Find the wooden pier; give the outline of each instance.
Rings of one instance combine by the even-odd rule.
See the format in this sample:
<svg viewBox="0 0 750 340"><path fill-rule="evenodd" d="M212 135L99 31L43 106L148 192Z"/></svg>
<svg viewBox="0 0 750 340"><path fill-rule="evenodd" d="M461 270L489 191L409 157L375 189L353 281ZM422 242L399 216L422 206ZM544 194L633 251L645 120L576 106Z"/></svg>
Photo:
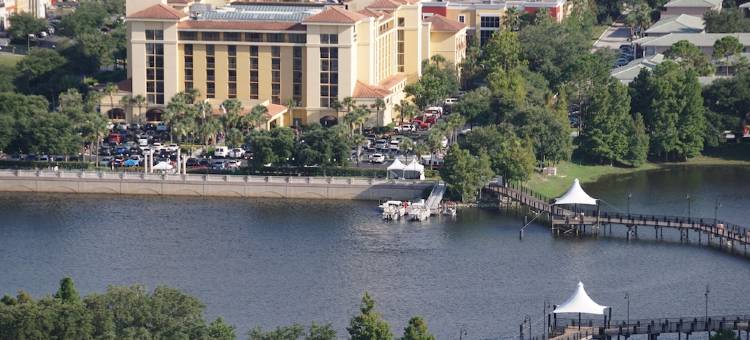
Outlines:
<svg viewBox="0 0 750 340"><path fill-rule="evenodd" d="M700 244L712 245L748 256L748 245L750 241L750 229L744 227L719 220L694 217L667 216L636 214L626 214L603 212L598 210L582 209L572 210L553 205L553 200L521 186L492 183L485 187L485 190L495 194L506 204L514 204L529 209L532 214L544 214L549 222L554 235L559 236L602 235L611 234L612 225L627 228L626 233L627 240L639 238L639 231L642 233L651 231L657 240L663 240L664 228L675 230L679 232L681 242L696 242Z"/></svg>
<svg viewBox="0 0 750 340"><path fill-rule="evenodd" d="M624 321L605 321L601 319L595 319L581 320L580 325L578 319L547 318L547 336L530 336L524 333L523 325L520 339L525 340L571 340L596 339L611 340L615 338L624 339L636 335L646 335L649 340L655 340L661 335L671 334L676 335L680 339L688 340L693 333L726 331L727 330L736 332L739 338L750 339L750 315L735 315L733 316L710 316L674 318L643 319Z"/></svg>

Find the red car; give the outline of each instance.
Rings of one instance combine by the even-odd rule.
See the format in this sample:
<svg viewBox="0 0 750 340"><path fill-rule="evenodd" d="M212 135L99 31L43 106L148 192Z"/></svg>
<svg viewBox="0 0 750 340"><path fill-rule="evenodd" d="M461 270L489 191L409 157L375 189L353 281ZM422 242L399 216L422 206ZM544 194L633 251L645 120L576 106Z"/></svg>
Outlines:
<svg viewBox="0 0 750 340"><path fill-rule="evenodd" d="M428 129L430 126L430 124L426 122L417 119L413 119L411 123L414 125L415 125L420 129Z"/></svg>

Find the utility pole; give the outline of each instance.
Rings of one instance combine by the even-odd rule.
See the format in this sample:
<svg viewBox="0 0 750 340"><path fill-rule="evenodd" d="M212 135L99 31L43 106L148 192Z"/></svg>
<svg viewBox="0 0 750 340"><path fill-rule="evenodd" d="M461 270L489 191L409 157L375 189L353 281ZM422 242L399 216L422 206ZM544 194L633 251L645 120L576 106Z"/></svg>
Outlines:
<svg viewBox="0 0 750 340"><path fill-rule="evenodd" d="M715 199L714 216L714 224L717 224L718 222L718 210L721 205L718 198Z"/></svg>
<svg viewBox="0 0 750 340"><path fill-rule="evenodd" d="M691 216L691 198L690 194L687 194L686 197L686 199L688 203L688 217L690 220Z"/></svg>
<svg viewBox="0 0 750 340"><path fill-rule="evenodd" d="M708 336L710 339L711 335L710 326L708 323L708 299L710 291L709 289L709 285L707 283L705 293L704 292L705 297L705 317L706 329L708 333Z"/></svg>
<svg viewBox="0 0 750 340"><path fill-rule="evenodd" d="M632 193L628 193L627 198L627 214L630 215L630 201L632 197Z"/></svg>
<svg viewBox="0 0 750 340"><path fill-rule="evenodd" d="M626 320L627 325L631 325L629 323L629 316L630 300L629 293L627 293L625 294L625 298L627 301L627 322Z"/></svg>

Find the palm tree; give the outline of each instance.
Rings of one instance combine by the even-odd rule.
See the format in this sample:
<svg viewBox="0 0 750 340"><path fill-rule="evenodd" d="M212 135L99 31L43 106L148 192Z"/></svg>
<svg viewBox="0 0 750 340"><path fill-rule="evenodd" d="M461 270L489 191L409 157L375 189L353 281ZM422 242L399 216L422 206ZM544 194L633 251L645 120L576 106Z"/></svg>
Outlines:
<svg viewBox="0 0 750 340"><path fill-rule="evenodd" d="M293 108L296 107L297 107L297 105L296 101L292 98L291 98L286 101L287 111L287 112L289 116L289 126L292 126L293 124L294 119L293 116Z"/></svg>
<svg viewBox="0 0 750 340"><path fill-rule="evenodd" d="M184 96L179 93L173 97L167 105L166 109L162 115L162 119L167 125L172 126L186 114L188 110L189 106L184 100ZM172 133L170 133L170 141L173 141Z"/></svg>
<svg viewBox="0 0 750 340"><path fill-rule="evenodd" d="M228 99L221 103L226 113L222 118L224 132L226 133L231 129L237 127L241 119L241 113L243 109L241 102L236 99Z"/></svg>
<svg viewBox="0 0 750 340"><path fill-rule="evenodd" d="M415 106L410 102L406 100L401 100L400 104L397 104L399 108L401 124L403 124L405 118L411 120L416 114L417 110Z"/></svg>
<svg viewBox="0 0 750 340"><path fill-rule="evenodd" d="M113 99L114 94L118 92L119 89L116 84L112 83L107 83L103 90L104 93L109 96L110 102L110 110L114 108L114 97Z"/></svg>
<svg viewBox="0 0 750 340"><path fill-rule="evenodd" d="M456 139L456 130L464 126L466 122L465 116L458 114L453 114L448 117L447 123L447 129L449 130L451 143L454 143Z"/></svg>
<svg viewBox="0 0 750 340"><path fill-rule="evenodd" d="M194 104L196 101L200 96L200 91L196 88L189 88L191 89L187 89L183 92L187 99L187 103L190 104Z"/></svg>
<svg viewBox="0 0 750 340"><path fill-rule="evenodd" d="M379 98L375 99L375 103L370 106L377 111L377 119L376 126L385 125L383 121L381 124L381 120L380 118L381 112L385 107L385 103L383 99Z"/></svg>
<svg viewBox="0 0 750 340"><path fill-rule="evenodd" d="M140 94L133 97L132 98L132 104L138 107L139 116L139 120L143 120L142 108L146 106L146 99L142 94L141 96Z"/></svg>
<svg viewBox="0 0 750 340"><path fill-rule="evenodd" d="M430 59L436 66L439 70L441 62L442 63L445 63L446 61L446 60L443 56L439 54L434 54Z"/></svg>
<svg viewBox="0 0 750 340"><path fill-rule="evenodd" d="M121 97L119 103L123 110L128 111L130 111L132 105L134 101L132 96L128 95L124 95L126 96Z"/></svg>
<svg viewBox="0 0 750 340"><path fill-rule="evenodd" d="M415 145L412 139L408 138L402 138L399 144L399 148L401 152L408 156L410 151L414 149Z"/></svg>
<svg viewBox="0 0 750 340"><path fill-rule="evenodd" d="M267 117L268 110L266 106L260 105L256 105L251 109L250 113L243 117L243 123L248 126L249 126L253 129L259 128L261 124L265 124L268 120L268 115Z"/></svg>
<svg viewBox="0 0 750 340"><path fill-rule="evenodd" d="M348 114L350 112L355 108L356 104L356 103L352 97L346 97L342 99L341 104L342 108L344 108Z"/></svg>
<svg viewBox="0 0 750 340"><path fill-rule="evenodd" d="M215 144L216 142L216 138L210 138L215 136L221 129L221 125L220 121L209 114L204 117L201 122L200 126L198 126L198 130L200 134L203 139L204 145L209 145L209 139L212 139Z"/></svg>

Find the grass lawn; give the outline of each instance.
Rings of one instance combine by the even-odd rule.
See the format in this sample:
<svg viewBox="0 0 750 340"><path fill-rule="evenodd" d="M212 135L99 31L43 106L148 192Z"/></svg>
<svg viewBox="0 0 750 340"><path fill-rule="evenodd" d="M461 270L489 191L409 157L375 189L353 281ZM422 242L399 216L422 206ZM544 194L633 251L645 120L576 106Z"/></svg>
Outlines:
<svg viewBox="0 0 750 340"><path fill-rule="evenodd" d="M576 177L583 183L594 182L602 176L613 174L625 174L639 171L656 169L666 166L676 164L699 165L745 165L750 166L750 143L743 144L728 144L718 148L705 150L703 155L691 159L685 163L655 163L649 162L638 168L615 167L606 165L589 165L564 162L557 166L557 176L547 176L537 173L533 174L531 178L526 184L531 189L548 197L556 197L563 193L571 184Z"/></svg>
<svg viewBox="0 0 750 340"><path fill-rule="evenodd" d="M14 66L24 57L20 55L19 55L3 53L0 53L0 65Z"/></svg>
<svg viewBox="0 0 750 340"><path fill-rule="evenodd" d="M596 41L597 40L598 40L603 33L610 27L606 25L596 25L593 27L592 34L592 40Z"/></svg>

